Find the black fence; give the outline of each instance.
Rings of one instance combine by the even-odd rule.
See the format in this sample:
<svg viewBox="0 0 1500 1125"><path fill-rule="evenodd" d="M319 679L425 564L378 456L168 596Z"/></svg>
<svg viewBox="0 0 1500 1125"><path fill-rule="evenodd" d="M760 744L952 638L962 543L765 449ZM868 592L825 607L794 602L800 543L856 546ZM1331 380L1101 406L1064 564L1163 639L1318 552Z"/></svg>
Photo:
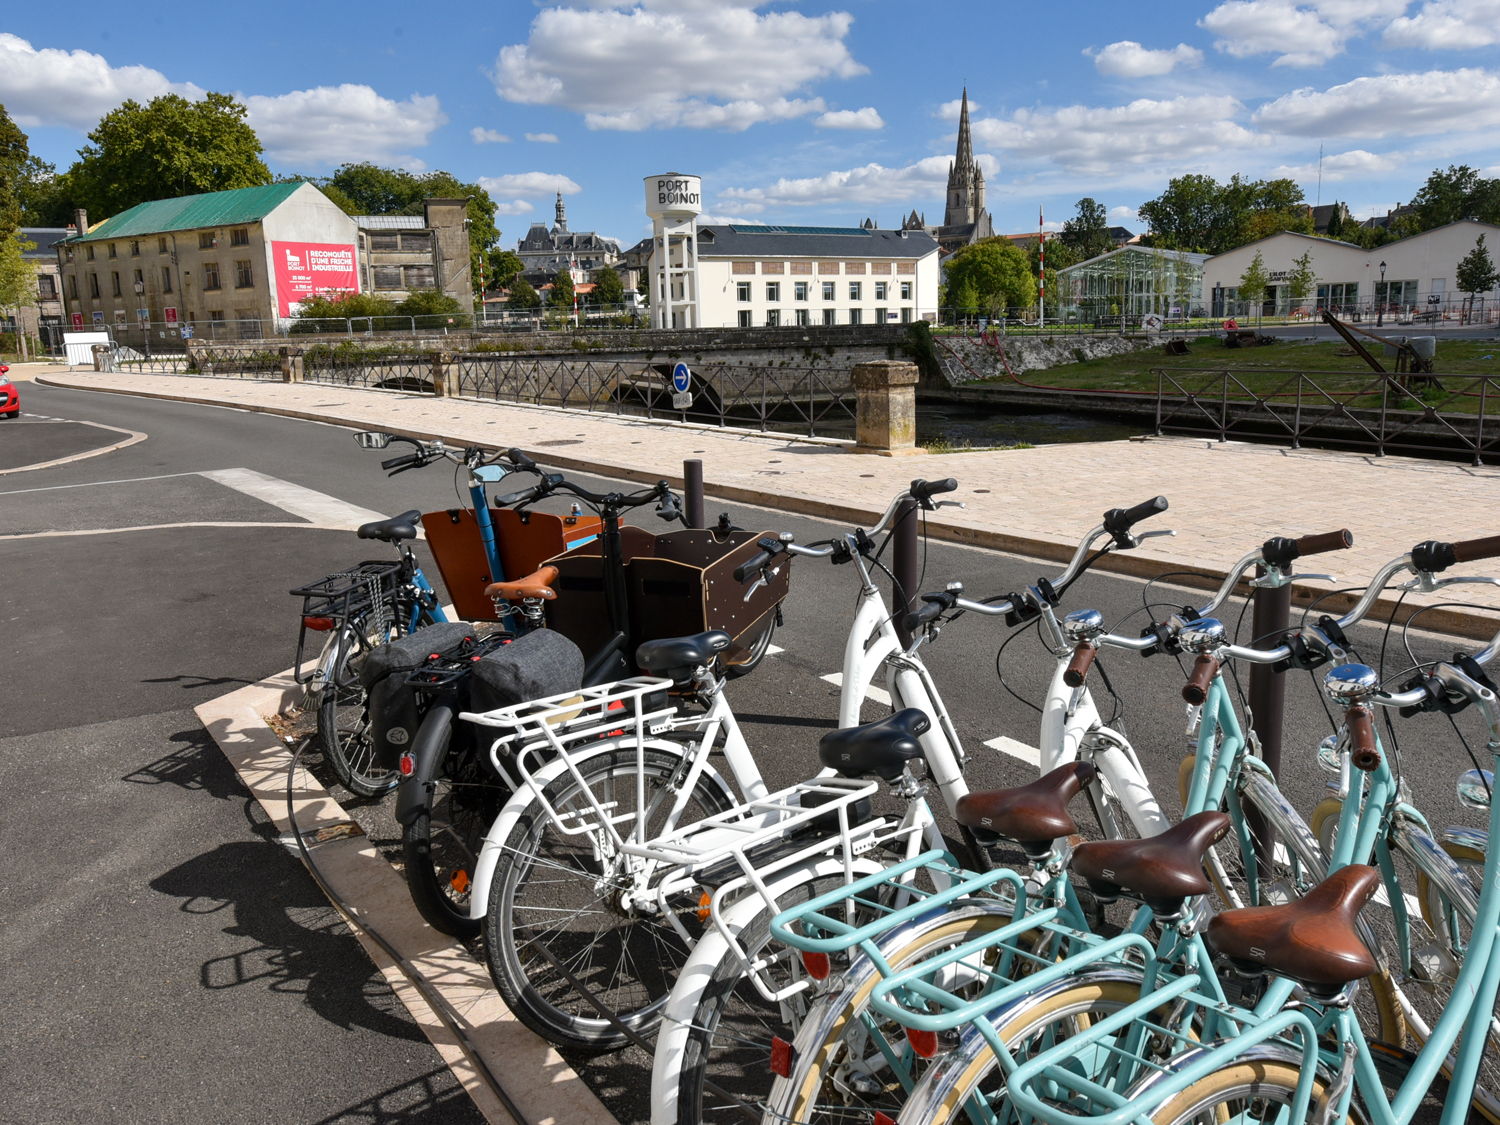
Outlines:
<svg viewBox="0 0 1500 1125"><path fill-rule="evenodd" d="M1500 380L1486 375L1453 375L1157 369L1156 432L1213 436L1219 440L1287 441L1294 450L1306 444L1323 447L1373 451L1378 457L1393 453L1469 459L1473 465L1500 462Z"/></svg>

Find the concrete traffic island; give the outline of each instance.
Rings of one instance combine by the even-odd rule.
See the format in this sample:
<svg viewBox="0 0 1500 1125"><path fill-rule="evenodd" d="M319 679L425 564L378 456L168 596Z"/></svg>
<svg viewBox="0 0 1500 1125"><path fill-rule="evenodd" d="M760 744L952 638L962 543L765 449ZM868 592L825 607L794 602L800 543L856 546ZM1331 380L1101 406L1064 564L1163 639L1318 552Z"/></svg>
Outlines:
<svg viewBox="0 0 1500 1125"><path fill-rule="evenodd" d="M965 508L930 513L925 522L928 536L1050 560L1068 559L1080 535L1109 509L1164 493L1173 507L1154 523L1178 534L1105 556L1100 568L1145 577L1184 571L1188 582L1217 583L1239 557L1271 535L1297 536L1349 527L1355 545L1305 569L1335 572L1339 581L1295 584L1293 609L1340 587L1356 586L1388 561L1425 539L1464 540L1500 533L1500 467L1186 438L1157 438L932 455L916 447L901 457L850 456L854 443L534 406L322 384L125 373L55 373L36 376L48 385L234 407L366 429L383 429L460 446L519 447L544 465L648 483L664 478L681 484L684 460L701 459L706 495L846 523L871 522L912 478L956 477ZM1484 607L1435 609L1421 619L1426 628L1488 639L1500 624L1500 589L1466 586L1462 600ZM861 393L889 396L912 392L884 368ZM1450 599L1411 592L1404 605L1413 609ZM1332 595L1319 604L1329 613L1353 603L1348 595ZM1397 594L1389 591L1372 616L1393 608Z"/></svg>

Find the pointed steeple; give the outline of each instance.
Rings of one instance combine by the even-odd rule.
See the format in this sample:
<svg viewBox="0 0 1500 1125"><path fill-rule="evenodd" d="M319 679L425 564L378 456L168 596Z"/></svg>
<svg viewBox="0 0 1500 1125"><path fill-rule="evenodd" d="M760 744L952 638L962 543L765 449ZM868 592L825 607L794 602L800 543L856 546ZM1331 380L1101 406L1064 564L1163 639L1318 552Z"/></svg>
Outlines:
<svg viewBox="0 0 1500 1125"><path fill-rule="evenodd" d="M974 163L967 100L966 85L963 90L956 157L954 162L955 168L961 175L967 173Z"/></svg>
<svg viewBox="0 0 1500 1125"><path fill-rule="evenodd" d="M565 214L565 207L560 190L559 190L556 197L555 210L555 219L554 230L565 232L568 230Z"/></svg>

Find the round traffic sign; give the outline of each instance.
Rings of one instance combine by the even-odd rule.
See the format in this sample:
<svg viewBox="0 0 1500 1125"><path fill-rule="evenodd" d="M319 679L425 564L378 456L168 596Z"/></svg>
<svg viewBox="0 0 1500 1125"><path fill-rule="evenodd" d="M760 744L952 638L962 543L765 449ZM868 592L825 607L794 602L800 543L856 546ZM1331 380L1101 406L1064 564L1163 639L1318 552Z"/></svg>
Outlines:
<svg viewBox="0 0 1500 1125"><path fill-rule="evenodd" d="M673 369L672 376L673 390L680 394L688 392L690 384L690 372L688 366L684 363L678 362Z"/></svg>

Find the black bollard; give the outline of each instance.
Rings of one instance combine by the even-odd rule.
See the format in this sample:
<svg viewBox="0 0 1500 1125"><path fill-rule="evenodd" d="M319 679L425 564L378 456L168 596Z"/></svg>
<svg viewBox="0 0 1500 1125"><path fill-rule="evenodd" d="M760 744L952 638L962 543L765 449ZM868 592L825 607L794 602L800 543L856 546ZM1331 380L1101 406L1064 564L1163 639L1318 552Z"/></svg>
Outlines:
<svg viewBox="0 0 1500 1125"><path fill-rule="evenodd" d="M689 459L684 461L684 495L685 525L690 528L701 529L705 526L704 507L703 466L700 459Z"/></svg>

